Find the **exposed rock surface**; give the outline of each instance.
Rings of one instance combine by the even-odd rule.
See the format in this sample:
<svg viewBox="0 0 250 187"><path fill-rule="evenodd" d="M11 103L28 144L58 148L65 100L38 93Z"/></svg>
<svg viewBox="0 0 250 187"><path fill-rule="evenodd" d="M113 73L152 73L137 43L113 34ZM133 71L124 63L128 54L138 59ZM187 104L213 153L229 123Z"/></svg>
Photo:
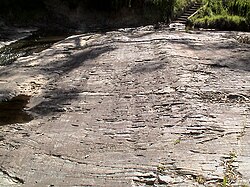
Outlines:
<svg viewBox="0 0 250 187"><path fill-rule="evenodd" d="M105 34L90 34L73 36L55 44L50 48L40 53L18 59L14 64L0 68L0 93L22 94L31 96L28 111L35 113L35 119L29 123L1 126L0 149L0 186L142 186L146 185L169 186L214 186L221 183L226 177L228 184L249 185L250 173L250 61L250 45L236 42L229 32L207 32L187 33L183 32L155 31L145 28L109 32Z"/></svg>

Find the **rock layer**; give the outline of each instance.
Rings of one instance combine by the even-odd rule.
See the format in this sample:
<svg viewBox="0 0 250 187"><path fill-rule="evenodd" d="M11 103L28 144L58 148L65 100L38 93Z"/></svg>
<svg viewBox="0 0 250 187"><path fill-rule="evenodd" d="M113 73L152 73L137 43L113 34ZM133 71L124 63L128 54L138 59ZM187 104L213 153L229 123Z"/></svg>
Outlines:
<svg viewBox="0 0 250 187"><path fill-rule="evenodd" d="M155 31L147 27L133 29L127 29L99 34L89 34L73 36L55 44L50 48L40 53L18 59L14 64L0 68L0 93L7 92L16 95L22 94L32 96L28 108L37 117L27 124L14 124L1 127L0 156L0 175L2 186L18 185L31 186L138 186L146 185L193 186L214 186L221 183L226 179L228 184L249 185L250 171L249 153L250 97L250 49L249 45L238 43L229 32L201 32L187 33L183 32Z"/></svg>

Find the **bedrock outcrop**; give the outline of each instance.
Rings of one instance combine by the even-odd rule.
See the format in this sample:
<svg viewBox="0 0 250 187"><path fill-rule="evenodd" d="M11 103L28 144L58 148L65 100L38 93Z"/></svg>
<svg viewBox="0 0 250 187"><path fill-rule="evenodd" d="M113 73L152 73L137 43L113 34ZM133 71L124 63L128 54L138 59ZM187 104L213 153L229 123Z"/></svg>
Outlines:
<svg viewBox="0 0 250 187"><path fill-rule="evenodd" d="M17 123L1 126L0 147L0 180L1 186L142 186L150 185L163 186L215 186L223 183L242 185L249 185L250 173L250 129L250 45L237 42L233 36L240 33L203 31L190 33L162 30L154 31L150 26L133 29L122 29L102 34L86 34L72 36L37 54L20 58L13 64L0 67L0 92L15 96L22 95L31 96L26 109L35 118L27 123Z"/></svg>

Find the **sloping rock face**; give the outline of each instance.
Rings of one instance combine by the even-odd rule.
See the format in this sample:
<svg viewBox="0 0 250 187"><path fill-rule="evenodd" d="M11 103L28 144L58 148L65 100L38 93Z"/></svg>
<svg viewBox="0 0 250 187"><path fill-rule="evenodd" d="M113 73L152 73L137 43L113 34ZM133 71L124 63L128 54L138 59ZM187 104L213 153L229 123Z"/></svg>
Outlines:
<svg viewBox="0 0 250 187"><path fill-rule="evenodd" d="M150 27L108 32L104 34L88 34L69 37L38 54L20 58L12 65L0 67L0 92L16 95L26 95L31 96L27 109L32 113L35 119L28 123L1 126L0 149L0 186L142 186L146 185L171 186L213 186L224 183L242 185L249 185L250 173L250 129L250 49L250 45L238 43L229 32L198 32L194 33L172 32L164 30L153 31Z"/></svg>

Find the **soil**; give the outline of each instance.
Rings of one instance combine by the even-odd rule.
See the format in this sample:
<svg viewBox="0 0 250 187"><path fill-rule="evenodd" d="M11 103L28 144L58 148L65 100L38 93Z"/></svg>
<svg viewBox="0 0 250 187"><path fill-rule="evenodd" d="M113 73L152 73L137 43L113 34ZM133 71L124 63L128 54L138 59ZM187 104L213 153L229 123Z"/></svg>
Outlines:
<svg viewBox="0 0 250 187"><path fill-rule="evenodd" d="M99 34L85 34L72 36L55 44L44 51L25 57L20 57L12 64L0 67L0 99L23 95L30 96L30 101L25 110L33 114L34 120L27 123L17 123L1 126L0 145L0 186L148 186L214 186L225 183L229 185L250 185L250 116L250 44L238 43L234 36L247 33L196 31L190 32L162 30L155 30L149 25L148 27L125 29Z"/></svg>

